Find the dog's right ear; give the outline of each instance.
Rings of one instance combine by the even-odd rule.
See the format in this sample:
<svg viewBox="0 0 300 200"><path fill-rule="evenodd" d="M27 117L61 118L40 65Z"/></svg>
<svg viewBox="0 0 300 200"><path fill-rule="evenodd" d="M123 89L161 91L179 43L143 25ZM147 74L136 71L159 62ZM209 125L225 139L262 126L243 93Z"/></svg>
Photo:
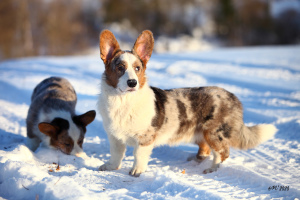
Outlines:
<svg viewBox="0 0 300 200"><path fill-rule="evenodd" d="M42 122L43 123L39 123L38 126L38 127L40 131L41 132L48 136L53 137L55 137L57 134L59 130L59 127L51 124L50 123Z"/></svg>
<svg viewBox="0 0 300 200"><path fill-rule="evenodd" d="M143 64L143 67L146 67L146 65L150 58L154 47L154 40L152 32L148 30L146 30L142 32L137 39L134 45L133 50L138 55L141 60Z"/></svg>
<svg viewBox="0 0 300 200"><path fill-rule="evenodd" d="M81 125L85 127L89 124L94 120L96 116L96 112L94 110L90 110L92 111L89 111L81 115L73 117L73 121L77 124Z"/></svg>
<svg viewBox="0 0 300 200"><path fill-rule="evenodd" d="M120 48L118 43L113 33L108 30L103 30L105 31L102 31L99 38L100 38L100 44L99 42L100 50L100 56L106 66L111 60L117 51L121 49Z"/></svg>

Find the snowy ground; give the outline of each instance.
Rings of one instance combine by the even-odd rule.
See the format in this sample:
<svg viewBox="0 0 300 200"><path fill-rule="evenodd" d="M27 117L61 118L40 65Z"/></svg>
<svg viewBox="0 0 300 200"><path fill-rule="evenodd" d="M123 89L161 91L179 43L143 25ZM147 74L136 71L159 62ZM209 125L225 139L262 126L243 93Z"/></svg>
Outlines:
<svg viewBox="0 0 300 200"><path fill-rule="evenodd" d="M96 108L97 96L103 65L99 57L44 57L13 60L0 63L0 199L58 199L198 199L300 199L300 55L300 46L292 47L274 47L223 49L187 54L154 54L148 65L147 75L151 85L163 88L215 85L223 87L237 95L243 103L245 111L244 119L247 124L274 123L279 130L274 138L252 150L242 151L231 149L231 155L221 166L217 172L209 174L201 174L212 162L212 157L200 164L194 161L189 162L185 161L190 155L197 152L197 147L193 145L183 145L175 147L164 146L154 149L147 172L137 178L127 175L133 163L132 148L128 148L122 169L109 172L100 172L96 169L109 159L109 144L99 116L88 128L84 145L84 149L89 157L84 159L65 155L59 152L41 148L33 153L23 144L27 134L25 121L33 88L42 80L50 76L61 76L67 78L73 84L78 95L77 113L81 113ZM58 163L60 168L56 170Z"/></svg>

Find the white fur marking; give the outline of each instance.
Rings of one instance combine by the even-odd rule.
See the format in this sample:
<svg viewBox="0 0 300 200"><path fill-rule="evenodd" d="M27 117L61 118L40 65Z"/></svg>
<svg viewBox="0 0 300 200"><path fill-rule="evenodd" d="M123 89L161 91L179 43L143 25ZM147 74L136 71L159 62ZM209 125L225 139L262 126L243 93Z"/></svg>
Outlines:
<svg viewBox="0 0 300 200"><path fill-rule="evenodd" d="M120 92L125 92L133 88L128 87L127 82L130 79L135 79L137 82L137 84L134 89L137 90L139 89L139 81L137 76L132 66L135 61L137 61L137 59L133 54L129 53L126 52L120 56L120 60L125 61L127 65L127 69L124 74L119 80L117 87L122 91Z"/></svg>
<svg viewBox="0 0 300 200"><path fill-rule="evenodd" d="M259 134L258 132L260 139L260 143L262 143L268 140L274 136L278 129L273 125L271 124L260 124L258 125L257 125L259 129Z"/></svg>
<svg viewBox="0 0 300 200"><path fill-rule="evenodd" d="M74 123L72 119L71 120L71 121L68 119L70 126L69 130L68 131L69 136L73 139L74 143L73 150L71 152L72 156L73 155L79 154L78 155L83 151L78 144L79 143L77 143L80 136L80 131L78 127Z"/></svg>
<svg viewBox="0 0 300 200"><path fill-rule="evenodd" d="M209 168L203 171L204 174L211 173L217 171L217 170L220 166L221 161L221 157L220 153L219 153L212 149L213 155L214 156L212 166Z"/></svg>

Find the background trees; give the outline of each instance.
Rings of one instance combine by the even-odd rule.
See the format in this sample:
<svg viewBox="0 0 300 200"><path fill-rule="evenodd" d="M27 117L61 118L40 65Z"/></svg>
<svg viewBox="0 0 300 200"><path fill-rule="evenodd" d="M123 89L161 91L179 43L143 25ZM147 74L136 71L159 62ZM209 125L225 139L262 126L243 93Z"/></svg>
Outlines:
<svg viewBox="0 0 300 200"><path fill-rule="evenodd" d="M28 56L43 55L62 55L73 54L86 49L93 45L97 45L99 32L106 27L122 25L121 40L129 40L145 29L152 30L156 38L160 36L171 37L177 37L181 35L187 35L194 37L214 38L229 46L256 45L285 44L294 44L300 42L300 2L298 1L299 6L291 6L274 15L272 11L274 5L284 1L278 0L214 0L208 1L194 0L80 0L0 0L0 59ZM195 34L195 30L200 30L202 34Z"/></svg>

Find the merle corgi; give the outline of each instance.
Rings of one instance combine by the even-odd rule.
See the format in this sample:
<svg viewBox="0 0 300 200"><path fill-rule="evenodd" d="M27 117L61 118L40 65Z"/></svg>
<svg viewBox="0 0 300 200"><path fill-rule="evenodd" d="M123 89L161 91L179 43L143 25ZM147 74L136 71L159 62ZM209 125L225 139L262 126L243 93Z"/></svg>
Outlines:
<svg viewBox="0 0 300 200"><path fill-rule="evenodd" d="M111 157L108 162L99 167L99 171L120 169L122 160L125 154L126 145L134 146L134 162L129 174L137 177L146 170L149 158L154 147L167 144L174 145L181 143L192 143L198 145L199 149L195 159L202 161L213 152L213 165L203 173L208 173L216 171L220 164L229 157L230 146L240 149L247 149L252 148L272 137L277 130L275 126L268 124L264 124L248 127L244 125L242 104L235 95L219 87L200 87L165 90L148 86L145 72L154 46L154 39L152 33L147 30L142 32L137 39L131 51L122 51L115 37L110 31L104 30L100 35L100 55L106 67L101 80L101 91L98 102L98 108L103 119L103 124L109 140Z"/></svg>
<svg viewBox="0 0 300 200"><path fill-rule="evenodd" d="M31 103L26 120L27 126L27 145L33 152L37 149L41 142L43 146L58 149L64 153L79 156L85 155L82 150L82 146L86 130L86 126L94 120L96 113L94 110L89 111L81 115L75 115L75 108L77 100L77 97L74 89L67 79L56 77L51 77L44 80L35 87L31 99Z"/></svg>

